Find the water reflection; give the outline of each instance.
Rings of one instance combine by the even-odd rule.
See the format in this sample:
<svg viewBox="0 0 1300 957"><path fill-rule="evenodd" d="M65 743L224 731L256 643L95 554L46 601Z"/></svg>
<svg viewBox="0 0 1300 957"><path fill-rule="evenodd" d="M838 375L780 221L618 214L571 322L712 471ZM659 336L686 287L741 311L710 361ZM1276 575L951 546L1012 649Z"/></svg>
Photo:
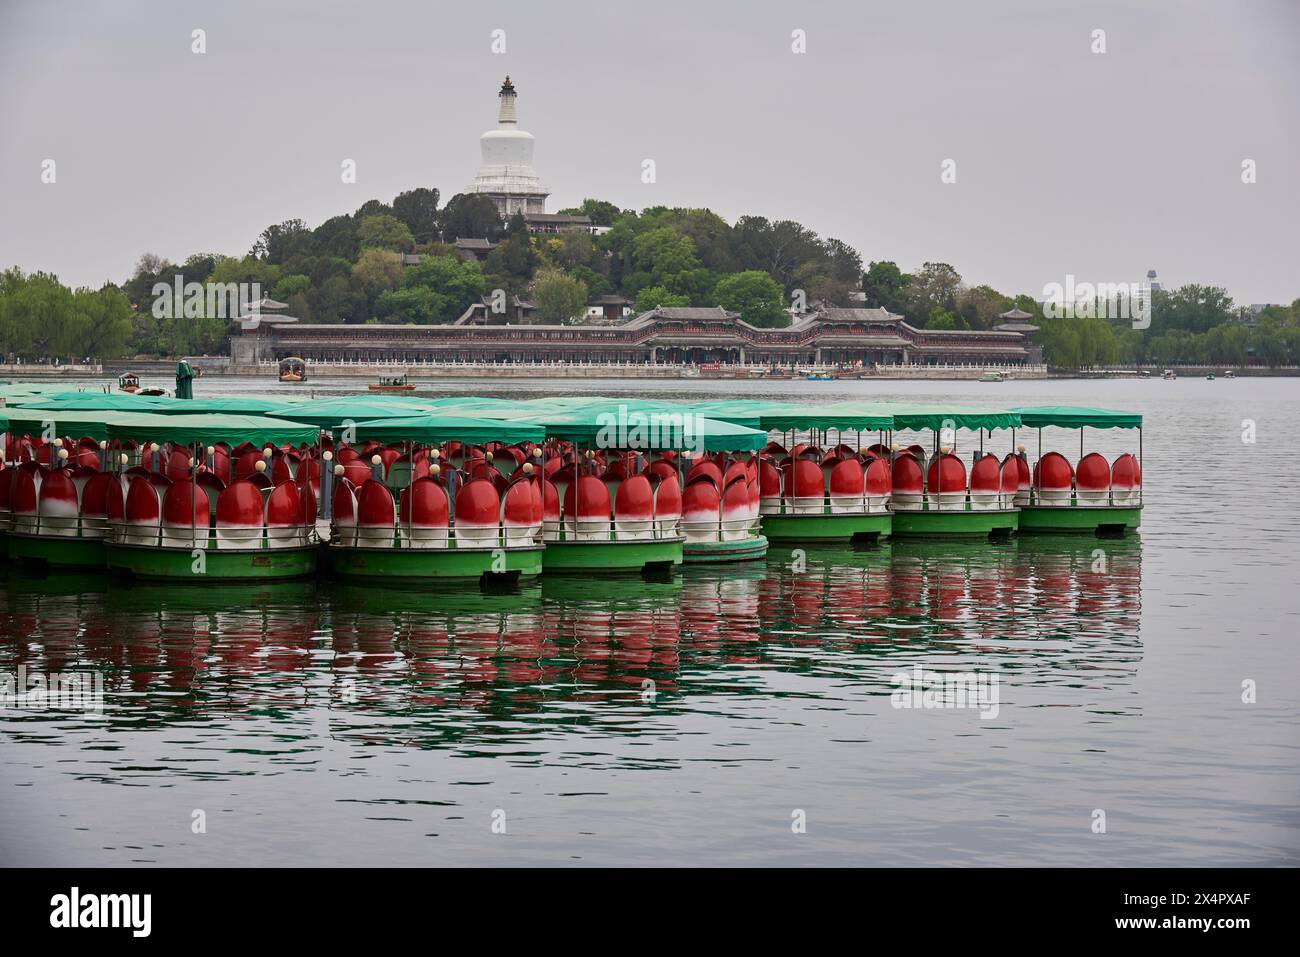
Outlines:
<svg viewBox="0 0 1300 957"><path fill-rule="evenodd" d="M221 587L120 585L96 576L6 577L0 597L0 672L93 668L105 674L107 708L98 726L141 728L245 716L275 722L295 713L325 722L313 732L377 743L430 747L550 738L593 730L641 735L659 729L650 706L714 707L728 696L838 695L846 680L856 693L887 694L891 675L913 662L1008 671L1026 684L1093 685L1130 678L1141 654L1141 542L1030 536L1007 544L900 543L864 551L811 548L774 552L766 563L686 568L670 582L547 578L511 594L308 583ZM0 723L18 737L67 714L6 711ZM793 691L772 678L784 674L828 679L832 684Z"/></svg>

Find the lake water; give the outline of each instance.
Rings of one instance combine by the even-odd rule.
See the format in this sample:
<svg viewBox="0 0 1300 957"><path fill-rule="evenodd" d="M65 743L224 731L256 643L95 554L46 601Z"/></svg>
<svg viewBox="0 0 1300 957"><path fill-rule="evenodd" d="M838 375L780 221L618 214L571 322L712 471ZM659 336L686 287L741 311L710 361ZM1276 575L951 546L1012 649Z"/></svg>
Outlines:
<svg viewBox="0 0 1300 957"><path fill-rule="evenodd" d="M472 864L1293 865L1300 861L1300 520L1297 516L1300 379L971 382L464 382L422 385L421 394L608 394L832 400L854 396L993 405L1072 403L1136 410L1145 414L1143 530L1125 540L1028 536L1002 544L895 543L871 550L775 549L765 562L683 570L670 582L548 578L506 595L301 583L248 588L127 586L91 576L27 577L9 569L0 589L0 674L96 669L106 676L103 714L0 708L0 863L66 865ZM895 675L914 669L998 676L997 711L895 708ZM209 378L198 392L300 392L305 387ZM1088 447L1112 453L1136 447L1133 432L1087 433ZM1075 458L1078 435L1059 431L1044 440ZM312 381L315 394L356 390L355 381ZM1244 421L1254 422L1256 443L1243 442ZM989 445L1002 453L1010 438L999 432Z"/></svg>

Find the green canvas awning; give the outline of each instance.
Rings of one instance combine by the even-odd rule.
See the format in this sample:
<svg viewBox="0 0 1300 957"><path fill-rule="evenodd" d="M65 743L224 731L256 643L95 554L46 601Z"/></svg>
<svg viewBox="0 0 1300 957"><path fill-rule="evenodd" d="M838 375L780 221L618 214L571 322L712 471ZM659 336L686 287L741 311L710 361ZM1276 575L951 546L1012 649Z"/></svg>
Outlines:
<svg viewBox="0 0 1300 957"><path fill-rule="evenodd" d="M330 430L363 421L372 422L379 419L407 417L415 415L424 410L414 403L374 398L367 395L340 396L283 405L270 413L277 417L311 424Z"/></svg>
<svg viewBox="0 0 1300 957"><path fill-rule="evenodd" d="M111 418L106 433L111 441L143 441L168 442L184 445L196 443L209 444L224 442L233 446L246 441L256 445L313 445L319 440L319 430L314 426L268 417L222 414L190 415L122 414Z"/></svg>
<svg viewBox="0 0 1300 957"><path fill-rule="evenodd" d="M990 430L1020 427L1022 418L1015 412L1005 409L988 409L954 406L914 406L894 405L885 407L892 415L895 429L924 430L938 430L948 427L959 429L986 429Z"/></svg>
<svg viewBox="0 0 1300 957"><path fill-rule="evenodd" d="M294 408L298 405L281 399L272 399L254 396L214 396L181 401L169 400L168 404L152 407L147 411L165 414L192 414L223 413L240 415L272 416L282 419L281 410Z"/></svg>
<svg viewBox="0 0 1300 957"><path fill-rule="evenodd" d="M1075 429L1087 427L1096 428L1142 428L1142 416L1136 413L1085 407L1057 406L1042 406L1038 407L1020 407L1010 410L1019 414L1023 425L1029 427L1041 427L1052 426Z"/></svg>
<svg viewBox="0 0 1300 957"><path fill-rule="evenodd" d="M761 413L762 427L771 431L783 431L811 429L849 431L875 431L895 428L894 418L891 412L876 404L855 402L842 402L829 405L790 405L784 408L778 407Z"/></svg>
<svg viewBox="0 0 1300 957"><path fill-rule="evenodd" d="M85 438L101 441L107 439L107 420L129 414L106 411L84 410L61 411L37 409L29 407L13 407L6 409L8 417L8 431L15 436L43 437L48 434L56 437Z"/></svg>
<svg viewBox="0 0 1300 957"><path fill-rule="evenodd" d="M358 439L371 439L385 444L408 441L426 445L437 444L453 440L473 444L492 442L504 442L508 444L541 443L545 437L545 431L542 427L514 421L441 414L411 415L359 422L354 427Z"/></svg>
<svg viewBox="0 0 1300 957"><path fill-rule="evenodd" d="M101 411L146 412L177 404L177 400L159 396L144 396L119 392L62 392L35 396L21 402L24 408L37 408L62 411L84 410Z"/></svg>
<svg viewBox="0 0 1300 957"><path fill-rule="evenodd" d="M598 405L563 411L543 411L529 417L512 420L543 426L547 437L563 439L587 448L622 448L644 450L675 450L736 451L761 449L767 444L766 432L705 417L686 409L636 409L621 403L612 405Z"/></svg>

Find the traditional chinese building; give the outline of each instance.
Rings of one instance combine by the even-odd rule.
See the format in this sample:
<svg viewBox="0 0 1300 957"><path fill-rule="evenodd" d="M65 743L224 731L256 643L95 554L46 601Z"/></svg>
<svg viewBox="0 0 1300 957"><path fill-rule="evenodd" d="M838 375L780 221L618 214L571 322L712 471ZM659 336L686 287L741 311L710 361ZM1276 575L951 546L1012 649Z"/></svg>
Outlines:
<svg viewBox="0 0 1300 957"><path fill-rule="evenodd" d="M914 328L901 317L878 308L820 307L796 317L788 327L776 329L754 327L721 307L659 307L619 323L592 325L549 325L518 321L532 313L532 303L516 299L508 303L505 316L492 315L488 301L475 302L456 323L439 325L387 325L261 324L232 337L232 362L238 366L272 362L289 355L313 361L388 362L406 363L485 362L743 363L758 366L892 364L931 365L976 364L1023 364L1032 361L1025 333L1009 330L930 330Z"/></svg>

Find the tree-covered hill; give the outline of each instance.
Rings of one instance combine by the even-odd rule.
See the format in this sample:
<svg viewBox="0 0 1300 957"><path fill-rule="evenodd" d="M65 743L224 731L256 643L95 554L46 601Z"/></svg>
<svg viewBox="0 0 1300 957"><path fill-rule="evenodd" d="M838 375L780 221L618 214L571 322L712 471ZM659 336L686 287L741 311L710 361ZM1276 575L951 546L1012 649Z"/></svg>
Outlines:
<svg viewBox="0 0 1300 957"><path fill-rule="evenodd" d="M533 302L539 322L579 322L590 299L613 295L624 297L640 312L660 305L724 306L758 327L787 325L790 308L822 302L885 307L914 326L945 329L988 329L1013 305L1031 315L1050 364L1070 368L1130 362L1295 363L1300 354L1300 303L1266 309L1248 327L1223 288L1192 285L1154 295L1151 328L1134 330L1128 322L1098 318L1046 319L1033 294L1005 294L987 285L969 285L949 263L926 262L909 274L887 260L864 265L858 253L841 239L825 238L797 222L744 215L731 224L708 209L653 207L634 212L594 198L561 213L587 216L598 229L532 235L520 215L504 223L487 196L460 193L442 206L438 189L417 187L386 203L376 200L312 227L297 219L268 226L242 258L199 252L176 264L147 252L122 286L69 290L48 274L24 274L16 268L0 274L0 352L25 358L209 355L226 351L234 317L205 315L156 316L154 288L158 283L259 283L263 295L288 303L288 313L307 323L450 323L479 297L498 289ZM485 240L494 246L481 263L458 255L457 240Z"/></svg>

